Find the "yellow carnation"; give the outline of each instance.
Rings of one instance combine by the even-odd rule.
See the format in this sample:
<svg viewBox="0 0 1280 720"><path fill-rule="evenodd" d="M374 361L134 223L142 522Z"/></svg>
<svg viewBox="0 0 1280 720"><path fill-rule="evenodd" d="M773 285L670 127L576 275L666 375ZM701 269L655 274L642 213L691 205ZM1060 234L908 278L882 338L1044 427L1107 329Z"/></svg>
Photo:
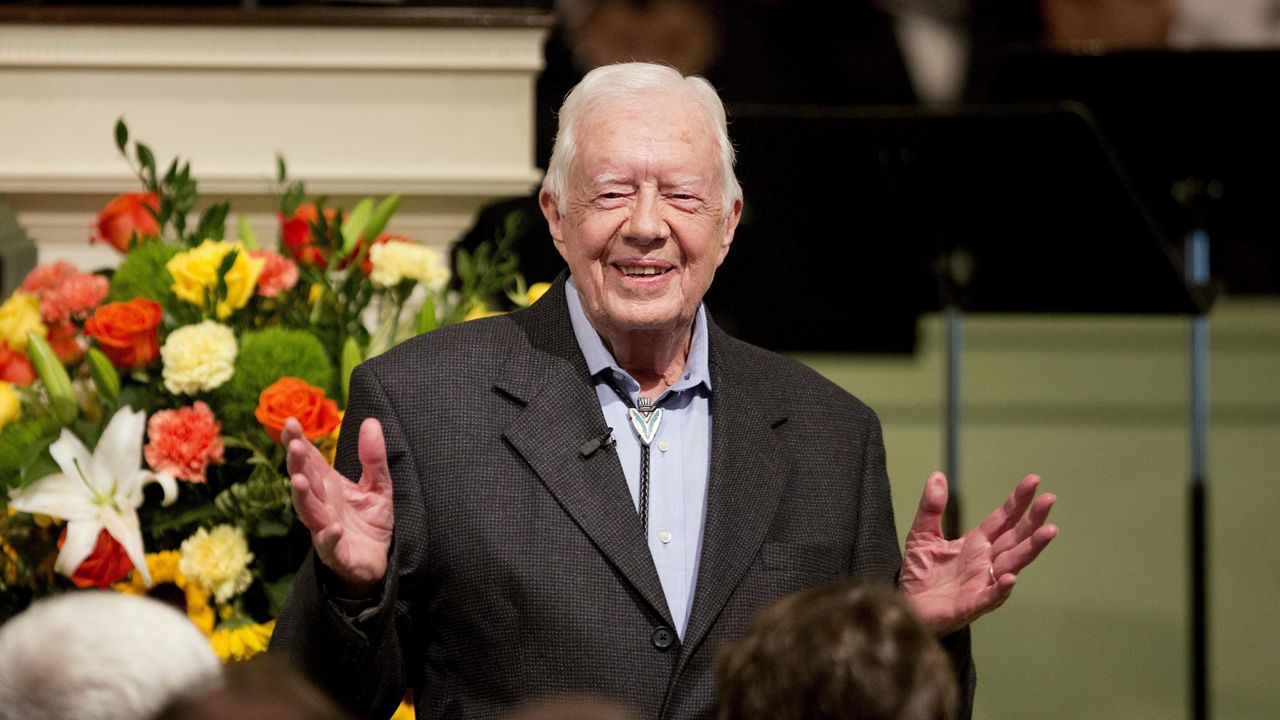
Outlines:
<svg viewBox="0 0 1280 720"><path fill-rule="evenodd" d="M224 662L247 660L267 649L275 624L275 619L264 623L244 622L240 623L226 623L215 630L210 639L211 645L216 655Z"/></svg>
<svg viewBox="0 0 1280 720"><path fill-rule="evenodd" d="M191 583L212 595L220 603L228 601L248 588L253 580L248 566L254 556L249 550L246 538L241 529L228 525L218 525L211 531L201 527L181 544L181 557L178 567Z"/></svg>
<svg viewBox="0 0 1280 720"><path fill-rule="evenodd" d="M369 251L369 259L372 265L370 280L376 285L384 287L392 287L407 279L415 280L424 285L430 291L437 291L449 281L450 272L438 250L420 244L405 242L387 242L373 245Z"/></svg>
<svg viewBox="0 0 1280 720"><path fill-rule="evenodd" d="M28 343L27 334L30 329L43 338L47 335L47 329L41 321L40 302L36 296L19 291L15 293L0 306L0 340L6 341L13 350L25 353Z"/></svg>
<svg viewBox="0 0 1280 720"><path fill-rule="evenodd" d="M163 366L163 378L166 389L171 393L192 395L217 388L232 377L238 348L234 332L227 326L211 320L207 320L200 323L181 327L171 333L160 350Z"/></svg>
<svg viewBox="0 0 1280 720"><path fill-rule="evenodd" d="M17 394L10 383L6 381L0 381L0 429L21 417L21 404Z"/></svg>
<svg viewBox="0 0 1280 720"><path fill-rule="evenodd" d="M219 267L227 254L235 250L238 254L232 266L225 276L227 292L226 297L219 301L215 310L219 320L230 316L234 310L244 307L252 297L259 277L266 262L264 258L251 257L241 243L206 240L194 249L177 254L166 264L166 268L174 279L173 292L184 301L203 307L208 293L217 286Z"/></svg>

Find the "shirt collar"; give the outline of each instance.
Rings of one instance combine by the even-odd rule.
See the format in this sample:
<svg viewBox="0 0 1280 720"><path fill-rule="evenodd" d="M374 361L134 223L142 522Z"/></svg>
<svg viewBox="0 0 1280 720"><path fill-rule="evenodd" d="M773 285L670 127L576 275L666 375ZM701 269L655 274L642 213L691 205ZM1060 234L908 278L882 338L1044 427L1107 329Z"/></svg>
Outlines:
<svg viewBox="0 0 1280 720"><path fill-rule="evenodd" d="M581 299L571 275L565 285L568 308L574 333L592 377L597 377L605 371L612 371L634 382L628 373L619 366L600 336L588 320L582 307ZM682 377L671 387L671 391L677 392L703 385L710 391L711 383L708 362L708 332L705 308L701 303L695 316L689 355L686 361Z"/></svg>

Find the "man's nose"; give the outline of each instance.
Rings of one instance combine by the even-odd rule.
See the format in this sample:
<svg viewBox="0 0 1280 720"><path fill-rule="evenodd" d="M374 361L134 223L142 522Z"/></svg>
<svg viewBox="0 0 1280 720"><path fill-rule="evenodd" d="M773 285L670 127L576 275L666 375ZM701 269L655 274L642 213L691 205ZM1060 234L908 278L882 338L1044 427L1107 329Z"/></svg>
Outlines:
<svg viewBox="0 0 1280 720"><path fill-rule="evenodd" d="M664 240L670 236L670 230L663 214L663 207L657 190L653 188L641 188L637 195L624 231L627 239L644 244Z"/></svg>

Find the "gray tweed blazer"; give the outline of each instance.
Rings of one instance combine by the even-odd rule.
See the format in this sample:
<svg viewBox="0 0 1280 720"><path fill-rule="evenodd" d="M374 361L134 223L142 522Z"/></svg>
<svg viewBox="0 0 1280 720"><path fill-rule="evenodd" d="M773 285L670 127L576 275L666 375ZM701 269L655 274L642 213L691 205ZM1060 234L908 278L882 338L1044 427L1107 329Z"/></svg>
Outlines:
<svg viewBox="0 0 1280 720"><path fill-rule="evenodd" d="M606 425L571 327L561 278L542 300L527 310L429 332L361 365L353 374L336 466L346 477L359 477L357 430L365 416L381 419L394 480L395 528L390 568L378 605L354 616L326 592L326 568L308 557L278 620L271 650L287 652L315 680L364 717L388 717L408 687L414 688L419 718L494 718L524 700L561 692L583 692L618 699L646 717L679 720L709 717L714 699L714 659L720 646L741 636L755 610L787 594L845 574L893 580L901 566L879 422L870 408L800 364L736 340L710 323L710 369L714 388L712 450L702 558L685 639L679 642L616 454L607 448L584 456L583 443L606 432ZM966 629L949 640L968 698L974 685Z"/></svg>

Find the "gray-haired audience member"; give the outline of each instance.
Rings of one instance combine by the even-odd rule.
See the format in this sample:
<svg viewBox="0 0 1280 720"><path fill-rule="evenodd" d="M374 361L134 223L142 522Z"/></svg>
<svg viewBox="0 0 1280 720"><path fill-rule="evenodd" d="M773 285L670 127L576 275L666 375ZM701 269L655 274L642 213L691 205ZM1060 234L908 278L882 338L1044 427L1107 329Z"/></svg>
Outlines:
<svg viewBox="0 0 1280 720"><path fill-rule="evenodd" d="M146 720L175 698L221 685L223 670L206 637L179 610L153 599L104 591L76 591L41 600L0 627L0 720Z"/></svg>
<svg viewBox="0 0 1280 720"><path fill-rule="evenodd" d="M929 631L920 623L899 591L891 584L844 579L785 597L758 613L744 638L723 648L718 659L718 720L953 720L957 710L957 683L945 652Z"/></svg>

